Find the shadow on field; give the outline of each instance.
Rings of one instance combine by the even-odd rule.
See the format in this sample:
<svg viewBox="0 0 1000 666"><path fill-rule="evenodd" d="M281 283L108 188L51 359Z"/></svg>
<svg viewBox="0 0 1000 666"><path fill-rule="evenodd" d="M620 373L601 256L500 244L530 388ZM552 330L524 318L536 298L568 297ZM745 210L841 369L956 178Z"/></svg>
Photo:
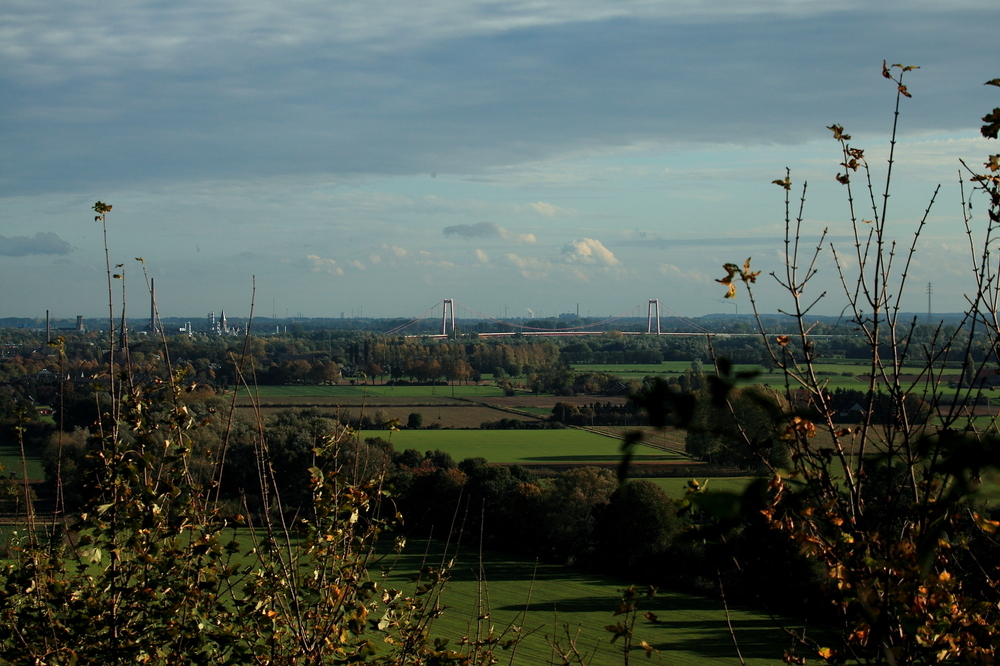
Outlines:
<svg viewBox="0 0 1000 666"><path fill-rule="evenodd" d="M610 618L616 604L615 600L606 596L594 595L595 596L578 597L574 598L570 597L564 598L554 601L536 601L529 604L528 611L533 612L550 613L554 611L560 615L567 613L578 613L607 612ZM525 609L524 603L496 607L494 610L519 612Z"/></svg>
<svg viewBox="0 0 1000 666"><path fill-rule="evenodd" d="M561 631L553 626L585 627L583 642L614 654L621 644L608 645L612 634L603 629L624 619L615 615L621 592L629 584L621 579L591 574L561 565L532 563L485 551L481 563L492 601L491 610L497 620L519 618L525 609L524 601L530 595L528 624L545 625L544 634ZM635 657L645 661L645 653L637 644L644 640L661 653L662 663L699 663L710 660L737 665L738 660L721 600L713 597L662 591L653 598L642 597L639 601L639 616L634 629ZM757 612L730 606L732 626L744 659L759 659L766 663L780 663L783 650L789 645L789 639L772 621ZM480 566L477 555L463 550L463 556L451 571L451 583L470 604L473 598ZM414 553L400 557L398 564L403 570L418 570L421 557ZM655 614L656 623L642 617L648 612ZM594 664L618 663L603 658ZM436 565L438 560L431 556L428 560Z"/></svg>
<svg viewBox="0 0 1000 666"><path fill-rule="evenodd" d="M671 652L685 652L711 658L737 658L732 638L725 619L694 619L690 620L666 620L659 624L643 623L634 631L638 640L645 640L666 656ZM772 658L778 661L788 640L770 620L757 618L753 619L739 619L733 618L733 631L744 658Z"/></svg>
<svg viewBox="0 0 1000 666"><path fill-rule="evenodd" d="M649 612L657 614L658 622L654 623L640 618L634 630L635 643L645 640L669 659L670 652L683 652L703 658L722 659L736 658L733 640L720 603L715 599L683 595L668 594L640 603L640 615ZM736 610L732 620L733 630L744 658L780 659L787 638L767 617L741 618ZM613 615L618 600L604 596L571 597L549 602L532 602L528 611L538 613L553 612L572 626L576 622L571 615L575 613L606 613L608 626L623 619ZM495 608L495 611L521 612L524 605L509 605Z"/></svg>

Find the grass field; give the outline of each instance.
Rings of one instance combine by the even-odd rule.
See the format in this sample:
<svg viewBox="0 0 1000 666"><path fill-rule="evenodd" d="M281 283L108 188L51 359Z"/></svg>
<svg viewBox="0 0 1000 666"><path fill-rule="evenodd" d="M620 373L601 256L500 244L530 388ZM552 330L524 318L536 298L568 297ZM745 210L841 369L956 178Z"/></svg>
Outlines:
<svg viewBox="0 0 1000 666"><path fill-rule="evenodd" d="M705 488L710 491L731 492L741 493L756 477L697 477L696 480ZM680 499L685 496L689 479L685 478L643 478L659 486L672 499Z"/></svg>
<svg viewBox="0 0 1000 666"><path fill-rule="evenodd" d="M356 398L367 397L389 397L393 396L412 397L426 397L430 396L449 397L486 397L503 395L503 391L495 386L466 385L446 386L398 386L381 384L362 386L341 385L331 386L259 386L253 391L261 397L345 397ZM239 395L247 395L246 389L241 388Z"/></svg>
<svg viewBox="0 0 1000 666"><path fill-rule="evenodd" d="M604 627L622 619L613 615L622 591L631 582L598 576L555 565L540 564L485 552L481 563L490 623L498 632L512 622L534 632L517 647L515 664L553 664L550 644L554 637L565 646L564 625L577 638L580 650L592 656L592 666L613 666L625 663L619 643L610 644L611 635ZM640 602L641 613L651 611L660 619L659 625L640 619L635 628L635 642L646 641L662 653L649 663L682 664L739 664L726 623L725 611L720 601L713 598L666 592ZM470 618L475 618L479 596L479 558L475 553L462 551L442 599L448 610L432 625L431 636L454 639L461 636L474 637L475 626L470 626ZM730 607L734 631L747 665L780 664L782 651L788 639L765 615ZM411 542L397 567L400 573L419 570L424 546ZM637 648L630 656L634 663L646 663L645 653ZM509 653L500 653L500 664L508 661Z"/></svg>
<svg viewBox="0 0 1000 666"><path fill-rule="evenodd" d="M16 445L2 444L0 448L0 464L2 468L0 475L7 477L14 472L15 478L23 479L23 468L20 447ZM45 479L43 464L39 453L29 453L24 457L27 465L28 480L41 480Z"/></svg>
<svg viewBox="0 0 1000 666"><path fill-rule="evenodd" d="M471 457L482 457L493 463L519 464L576 463L582 466L594 463L616 463L620 457L620 442L615 439L575 429L558 430L405 430L396 432L384 431L361 431L360 437L380 437L390 440L396 450L415 449L421 452L436 449L448 452L456 462ZM646 448L633 458L637 461L674 461L682 459L675 454L663 453Z"/></svg>

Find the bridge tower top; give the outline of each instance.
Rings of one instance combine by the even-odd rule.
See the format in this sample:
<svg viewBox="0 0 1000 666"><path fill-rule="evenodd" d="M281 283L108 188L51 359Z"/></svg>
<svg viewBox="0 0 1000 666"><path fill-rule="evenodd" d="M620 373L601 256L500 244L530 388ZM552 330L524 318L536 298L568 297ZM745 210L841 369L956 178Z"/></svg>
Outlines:
<svg viewBox="0 0 1000 666"><path fill-rule="evenodd" d="M453 334L456 332L455 323L454 299L445 298L447 299L443 299L442 320L442 327L441 334L446 337L448 334L449 310L450 310L450 319L451 329Z"/></svg>
<svg viewBox="0 0 1000 666"><path fill-rule="evenodd" d="M649 299L648 304L647 327L647 333L653 333L653 326L654 308L655 310L655 331L657 335L661 335L659 299Z"/></svg>

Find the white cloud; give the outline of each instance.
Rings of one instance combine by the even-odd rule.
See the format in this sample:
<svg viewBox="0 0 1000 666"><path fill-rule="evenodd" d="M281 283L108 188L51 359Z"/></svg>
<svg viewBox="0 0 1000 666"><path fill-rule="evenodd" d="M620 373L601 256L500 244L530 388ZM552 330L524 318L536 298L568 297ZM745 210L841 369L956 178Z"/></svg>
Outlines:
<svg viewBox="0 0 1000 666"><path fill-rule="evenodd" d="M482 264L489 264L489 258L488 254L484 251L480 249L476 249L475 254L477 261Z"/></svg>
<svg viewBox="0 0 1000 666"><path fill-rule="evenodd" d="M362 262L358 260L347 260L347 264L359 270L366 270L366 266Z"/></svg>
<svg viewBox="0 0 1000 666"><path fill-rule="evenodd" d="M380 255L375 253L372 253L369 257L370 264L371 263L376 265L380 263L381 263L382 259Z"/></svg>
<svg viewBox="0 0 1000 666"><path fill-rule="evenodd" d="M523 277L531 279L545 278L552 266L547 262L533 258L526 258L509 252L506 256L507 262L511 265L520 270Z"/></svg>
<svg viewBox="0 0 1000 666"><path fill-rule="evenodd" d="M504 240L508 240L520 244L532 244L538 242L534 234L521 234L502 229L502 236Z"/></svg>
<svg viewBox="0 0 1000 666"><path fill-rule="evenodd" d="M700 284L711 284L715 280L704 273L704 272L692 269L683 269L675 264L667 263L660 263L657 272L671 280L671 284L675 284L678 281Z"/></svg>
<svg viewBox="0 0 1000 666"><path fill-rule="evenodd" d="M537 214L547 217L555 217L560 215L573 214L575 211L540 201L535 203L530 203L530 208L534 210Z"/></svg>
<svg viewBox="0 0 1000 666"><path fill-rule="evenodd" d="M621 262L599 240L587 238L568 243L562 250L560 258L565 263L600 264L606 266L617 266Z"/></svg>
<svg viewBox="0 0 1000 666"><path fill-rule="evenodd" d="M317 255L310 254L305 258L310 262L312 272L317 273L326 273L336 275L343 275L344 271L337 263L334 259L327 258L323 258Z"/></svg>

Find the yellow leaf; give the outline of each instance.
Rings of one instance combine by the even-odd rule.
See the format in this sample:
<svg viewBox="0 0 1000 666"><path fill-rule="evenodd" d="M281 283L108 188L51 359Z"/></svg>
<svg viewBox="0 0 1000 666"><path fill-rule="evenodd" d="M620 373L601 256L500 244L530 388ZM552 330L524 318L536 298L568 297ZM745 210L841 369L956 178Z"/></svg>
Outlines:
<svg viewBox="0 0 1000 666"><path fill-rule="evenodd" d="M979 514L973 514L977 526L985 532L990 533L995 533L1000 526L1000 522L990 520Z"/></svg>
<svg viewBox="0 0 1000 666"><path fill-rule="evenodd" d="M833 132L835 140L842 141L849 141L851 138L851 136L845 133L843 126L838 125L835 124L827 127L829 129Z"/></svg>

